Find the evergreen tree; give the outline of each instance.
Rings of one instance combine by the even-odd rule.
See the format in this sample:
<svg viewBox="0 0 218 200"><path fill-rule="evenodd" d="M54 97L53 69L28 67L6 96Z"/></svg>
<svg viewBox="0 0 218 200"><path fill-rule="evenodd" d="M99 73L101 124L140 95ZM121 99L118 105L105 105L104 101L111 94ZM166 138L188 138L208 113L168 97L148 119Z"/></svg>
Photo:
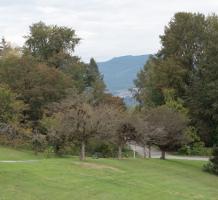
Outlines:
<svg viewBox="0 0 218 200"><path fill-rule="evenodd" d="M156 106L166 104L164 91L173 89L175 98L183 102L183 106L187 107L189 111L189 118L191 118L191 125L195 126L206 145L210 146L218 142L218 127L217 129L218 119L217 115L218 109L217 103L218 95L217 89L218 83L217 69L218 63L217 55L218 51L218 28L218 17L214 15L206 17L202 14L184 13L176 13L174 17L166 27L164 34L160 37L162 46L158 54L150 58L148 62L139 73L135 82L136 87L138 88L135 95L141 106Z"/></svg>
<svg viewBox="0 0 218 200"><path fill-rule="evenodd" d="M103 101L104 95L104 93L106 88L105 84L103 80L103 76L100 73L97 64L93 58L91 58L90 61L89 65L87 67L87 83L88 89L91 95L91 103L95 105L98 104Z"/></svg>

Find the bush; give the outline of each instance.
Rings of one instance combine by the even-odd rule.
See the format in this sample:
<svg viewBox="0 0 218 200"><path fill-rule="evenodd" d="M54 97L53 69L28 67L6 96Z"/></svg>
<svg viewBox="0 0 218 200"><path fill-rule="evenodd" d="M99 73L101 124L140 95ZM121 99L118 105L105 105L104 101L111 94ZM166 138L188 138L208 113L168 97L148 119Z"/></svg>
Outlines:
<svg viewBox="0 0 218 200"><path fill-rule="evenodd" d="M132 150L128 147L127 146L123 148L123 157L127 158L132 157L133 157L133 150ZM137 152L136 151L136 156L138 156Z"/></svg>
<svg viewBox="0 0 218 200"><path fill-rule="evenodd" d="M212 151L211 148L206 148L204 142L201 141L196 128L192 126L190 126L186 128L186 133L189 138L190 142L186 145L182 146L178 151L178 154L182 155L186 155L203 156L210 156L212 155Z"/></svg>
<svg viewBox="0 0 218 200"><path fill-rule="evenodd" d="M213 149L212 157L211 157L209 162L205 165L203 169L208 172L211 173L218 175L218 147L217 147Z"/></svg>
<svg viewBox="0 0 218 200"><path fill-rule="evenodd" d="M212 149L210 148L205 147L204 143L202 142L196 142L191 145L185 145L181 147L178 151L178 154L181 155L186 155L203 156L211 156L212 154Z"/></svg>
<svg viewBox="0 0 218 200"><path fill-rule="evenodd" d="M50 158L50 157L54 156L54 148L52 146L48 146L44 151L44 154L46 158Z"/></svg>
<svg viewBox="0 0 218 200"><path fill-rule="evenodd" d="M87 150L87 155L92 157L95 158L116 158L118 154L118 147L114 144L107 142L100 141L96 139L94 139L87 145L86 152ZM124 146L122 150L122 156L125 157L131 157L133 156L133 152L126 146Z"/></svg>
<svg viewBox="0 0 218 200"><path fill-rule="evenodd" d="M212 155L212 151L211 148L206 148L203 142L197 142L195 143L194 143L191 149L191 155L207 156L211 156Z"/></svg>
<svg viewBox="0 0 218 200"><path fill-rule="evenodd" d="M191 155L191 147L189 145L185 145L183 146L178 150L178 154L181 155Z"/></svg>
<svg viewBox="0 0 218 200"><path fill-rule="evenodd" d="M109 157L116 157L117 155L117 148L116 146L112 144L107 142L103 142L95 139L93 139L87 146L86 150L88 155L95 158L100 158L100 157L104 158Z"/></svg>
<svg viewBox="0 0 218 200"><path fill-rule="evenodd" d="M37 134L39 133L35 134L34 133L32 140L32 146L35 153L36 154L40 152L43 152L45 149L47 145L46 136L41 134Z"/></svg>

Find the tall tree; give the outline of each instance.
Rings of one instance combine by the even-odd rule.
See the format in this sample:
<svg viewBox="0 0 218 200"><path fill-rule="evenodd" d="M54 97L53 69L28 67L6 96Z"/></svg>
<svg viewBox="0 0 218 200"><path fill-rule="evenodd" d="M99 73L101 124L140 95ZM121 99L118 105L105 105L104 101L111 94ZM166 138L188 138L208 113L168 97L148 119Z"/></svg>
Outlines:
<svg viewBox="0 0 218 200"><path fill-rule="evenodd" d="M163 98L163 89L174 89L176 94L182 97L186 96L186 90L190 85L192 81L192 76L195 71L198 67L198 65L202 58L203 54L203 46L205 39L205 27L206 23L205 16L201 14L196 14L180 12L175 14L173 18L165 28L164 35L160 36L162 46L156 56L150 58L147 64L145 65L143 70L139 73L137 78L135 84L139 89L137 96L139 100L143 103L148 101L156 105L160 105L164 103Z"/></svg>
<svg viewBox="0 0 218 200"><path fill-rule="evenodd" d="M90 84L95 81L97 77L98 78L101 78L101 75L99 71L98 66L95 60L93 59L95 58L91 58L87 69L88 73L87 74L88 77L87 78L88 85L92 85Z"/></svg>
<svg viewBox="0 0 218 200"><path fill-rule="evenodd" d="M195 13L181 12L177 12L174 16L169 23L165 28L164 34L160 36L162 47L158 53L158 57L168 58L172 57L179 61L187 71L187 75L186 79L188 85L189 81L189 72L195 69L203 53L203 44L205 37L205 28L206 22L204 14Z"/></svg>
<svg viewBox="0 0 218 200"><path fill-rule="evenodd" d="M16 99L18 95L17 95L10 90L7 86L0 85L0 123L4 123L7 124L7 123L21 120L22 114L23 108L24 110L24 105L22 101Z"/></svg>
<svg viewBox="0 0 218 200"><path fill-rule="evenodd" d="M68 59L66 58L70 57L79 41L80 40L76 35L74 30L70 28L61 26L62 27L60 27L56 25L47 25L41 21L30 26L30 34L26 36L25 35L26 40L25 45L25 53L29 53L38 59L43 62L47 62L48 64L58 68L63 66L63 60Z"/></svg>
<svg viewBox="0 0 218 200"><path fill-rule="evenodd" d="M167 89L172 89L176 92L176 96L182 93L184 94L184 90L186 86L184 83L185 70L182 68L181 63L177 61L173 58L168 58L164 59L155 57L151 57L150 59L141 71L138 73L137 78L135 81L135 84L138 90L137 89L136 96L137 100L139 101L141 106L155 106L164 104L164 90Z"/></svg>
<svg viewBox="0 0 218 200"><path fill-rule="evenodd" d="M96 133L97 135L98 127L98 126L100 122L97 114L92 107L87 104L80 104L82 105L77 105L73 108L67 113L65 114L63 124L67 124L66 125L70 140L75 141L79 143L81 149L80 154L80 159L83 160L85 159L85 148L87 143L91 137L95 136Z"/></svg>
<svg viewBox="0 0 218 200"><path fill-rule="evenodd" d="M8 86L4 85L0 85L0 142L1 144L5 144L16 145L19 139L19 141L24 140L23 136L25 135L26 131L21 125L21 123L24 119L23 112L26 108L26 106L23 102L23 101L19 100L19 95L18 95L10 90Z"/></svg>
<svg viewBox="0 0 218 200"><path fill-rule="evenodd" d="M201 138L205 141L207 145L212 146L215 144L218 144L218 118L217 114L218 110L217 102L218 96L218 76L217 72L218 68L218 60L217 56L218 50L218 17L214 15L207 17L206 34L206 38L204 44L204 58L200 61L198 69L193 77L192 86L188 92L188 98L187 105L189 106L191 115L192 121L197 127L200 133Z"/></svg>
<svg viewBox="0 0 218 200"><path fill-rule="evenodd" d="M162 46L157 55L149 59L143 70L138 75L135 84L138 89L136 92L136 96L141 106L149 105L150 106L156 106L166 104L165 91L174 91L174 98L179 100L189 111L190 123L197 128L199 134L208 147L218 142L217 115L217 93L216 89L217 85L217 75L216 70L218 61L216 57L217 48L218 44L217 37L218 32L217 27L218 21L218 17L215 15L205 17L203 14L189 13L176 13L173 18L166 27L164 34L160 37Z"/></svg>
<svg viewBox="0 0 218 200"><path fill-rule="evenodd" d="M62 101L62 102L58 104L54 104L54 108L55 114L50 117L52 120L52 124L47 123L48 129L48 134L50 138L50 142L52 142L56 149L56 153L60 151L66 143L72 143L76 144L80 146L80 159L85 161L86 146L90 139L98 134L102 123L101 122L100 113L97 111L100 111L98 108L92 106L85 102L84 96L79 96L70 96Z"/></svg>
<svg viewBox="0 0 218 200"><path fill-rule="evenodd" d="M72 79L72 85L77 89L79 93L81 93L85 91L87 87L87 64L83 62L78 58L76 57L71 57L64 61L64 63L65 63L61 69L64 73Z"/></svg>
<svg viewBox="0 0 218 200"><path fill-rule="evenodd" d="M91 98L91 103L95 105L96 105L103 101L104 95L105 90L106 88L105 84L103 80L103 76L100 73L97 64L94 59L95 58L91 58L90 61L90 62L87 66L87 81L88 91L90 92Z"/></svg>
<svg viewBox="0 0 218 200"><path fill-rule="evenodd" d="M19 57L12 56L5 58L0 59L0 83L8 85L11 90L19 95L19 99L23 100L24 104L28 104L28 107L24 114L27 118L26 119L32 121L30 122L36 123L42 117L43 113L43 107L48 104L59 100L63 98L66 94L66 89L72 87L71 80L63 73L56 69L47 67L46 65L37 63L35 60L29 57Z"/></svg>

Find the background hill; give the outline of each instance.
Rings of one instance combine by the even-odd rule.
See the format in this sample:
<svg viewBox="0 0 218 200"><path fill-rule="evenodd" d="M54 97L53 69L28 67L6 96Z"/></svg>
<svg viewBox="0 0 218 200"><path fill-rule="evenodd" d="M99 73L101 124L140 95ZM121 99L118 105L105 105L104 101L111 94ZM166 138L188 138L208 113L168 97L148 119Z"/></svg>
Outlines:
<svg viewBox="0 0 218 200"><path fill-rule="evenodd" d="M136 56L128 55L126 56L116 57L104 62L98 62L99 69L100 71L104 76L104 80L107 86L107 89L113 94L124 98L127 103L129 104L133 103L132 101L130 92L128 90L134 86L133 81L136 77L137 74L147 61L150 55L142 55Z"/></svg>

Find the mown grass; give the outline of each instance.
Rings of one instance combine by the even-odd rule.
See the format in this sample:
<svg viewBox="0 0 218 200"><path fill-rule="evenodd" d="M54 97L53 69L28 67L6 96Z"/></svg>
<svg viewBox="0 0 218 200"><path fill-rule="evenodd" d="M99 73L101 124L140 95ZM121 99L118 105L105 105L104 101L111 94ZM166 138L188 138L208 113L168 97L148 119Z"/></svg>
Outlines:
<svg viewBox="0 0 218 200"><path fill-rule="evenodd" d="M24 160L39 159L43 158L43 155L42 154L36 155L35 154L33 151L23 150L18 150L10 148L0 146L0 160Z"/></svg>
<svg viewBox="0 0 218 200"><path fill-rule="evenodd" d="M164 161L157 159L144 160L142 159L125 159L120 161L113 159L89 159L85 162L81 162L75 157L70 158L61 158L41 159L37 162L29 163L0 163L0 200L61 200L138 200L191 200L218 200L218 177L209 174L202 171L202 165L206 162L200 161L196 161L168 160ZM22 152L5 148L0 148L0 160L12 159L16 160L33 159L39 159L30 152Z"/></svg>

